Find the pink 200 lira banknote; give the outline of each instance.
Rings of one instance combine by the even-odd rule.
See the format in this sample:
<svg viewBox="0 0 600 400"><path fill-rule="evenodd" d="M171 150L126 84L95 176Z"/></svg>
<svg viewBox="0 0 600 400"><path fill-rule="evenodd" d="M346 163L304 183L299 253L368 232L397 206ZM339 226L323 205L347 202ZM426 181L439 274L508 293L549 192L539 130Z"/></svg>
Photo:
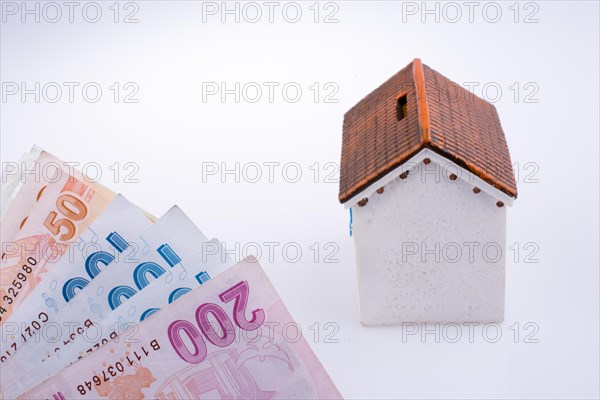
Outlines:
<svg viewBox="0 0 600 400"><path fill-rule="evenodd" d="M331 379L303 337L287 334L287 327L295 323L256 259L248 258L202 286L194 290L85 357L21 396L22 399L188 399L210 398L231 399L338 399L342 398Z"/></svg>

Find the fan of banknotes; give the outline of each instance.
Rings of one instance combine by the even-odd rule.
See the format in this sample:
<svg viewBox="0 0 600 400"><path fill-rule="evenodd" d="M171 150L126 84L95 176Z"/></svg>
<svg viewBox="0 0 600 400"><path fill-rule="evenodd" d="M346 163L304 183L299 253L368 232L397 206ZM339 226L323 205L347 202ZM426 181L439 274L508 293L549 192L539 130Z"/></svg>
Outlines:
<svg viewBox="0 0 600 400"><path fill-rule="evenodd" d="M0 352L0 393L3 398L50 399L188 399L207 398L230 399L318 398L327 399L342 398L335 386L305 340L285 337L284 327L294 321L259 264L252 257L233 265L218 239L208 239L176 205L159 218L153 217L121 195L93 182L52 155L34 146L12 169L3 171L1 214L0 324L2 337ZM33 176L26 171L44 171Z"/></svg>

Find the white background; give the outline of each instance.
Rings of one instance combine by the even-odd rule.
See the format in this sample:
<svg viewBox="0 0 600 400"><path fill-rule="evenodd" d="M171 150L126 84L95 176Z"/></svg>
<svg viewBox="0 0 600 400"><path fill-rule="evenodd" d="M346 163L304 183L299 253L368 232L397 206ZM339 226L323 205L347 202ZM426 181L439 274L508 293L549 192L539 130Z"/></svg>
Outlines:
<svg viewBox="0 0 600 400"><path fill-rule="evenodd" d="M288 22L282 13L286 3L277 3L271 24L266 5L259 3L263 18L252 24L256 11L238 3L241 17L203 14L203 9L220 3L145 1L128 7L122 2L117 24L111 2L101 3L102 15L98 23L87 22L81 13L87 2L79 3L70 24L67 6L62 6L62 19L52 24L56 11L39 4L40 23L32 16L3 12L1 30L1 162L14 161L34 143L68 161L102 166L102 182L157 216L174 203L180 205L209 237L217 236L241 258L243 245L259 243L261 263L343 395L350 398L599 398L598 118L599 24L597 2L477 3L470 23L468 6L427 3L441 15L424 14L421 2L339 2L321 5L317 23L312 2L299 3L302 15L297 23ZM458 343L449 343L456 331L441 328L439 344L433 334L406 336L407 328L365 328L360 325L353 242L348 233L349 215L337 201L337 172L324 163L339 163L343 113L415 57L458 83L477 82L477 95L487 83L487 98L495 101L518 174L519 197L508 213L508 243L521 249L518 255L509 250L507 268L506 321L501 325L502 337L494 344L495 330L476 329L471 344L466 326ZM226 83L229 88L251 82L279 82L273 102L269 102L266 85L258 102L210 96L203 102L204 82ZM79 82L71 104L65 85L61 99L52 104L56 92L48 91L37 104L33 95L6 95L9 82L26 85ZM263 176L257 184L231 175L201 176L206 166L233 167L261 163ZM123 96L126 82L137 84L136 103L115 102L110 86L118 81ZM93 104L82 97L81 86L94 81L103 89L101 100ZM281 86L295 81L304 91L296 104L283 98ZM138 165L137 183L125 183L123 165L129 161ZM281 250L286 243L298 243L303 255L295 262L293 248L285 259ZM282 165L298 162L303 176L293 184L294 168L282 176ZM336 103L324 103L326 83L334 83ZM330 344L324 340L328 321L339 328ZM265 162L280 162L271 184ZM326 243L334 244L333 263L325 263ZM526 343L525 336L537 325L536 343ZM123 17L136 9L137 23L123 23ZM524 259L535 247L524 248L530 242L539 249L528 264ZM117 161L122 167L117 182L110 167ZM265 242L278 242L272 261ZM310 87L317 81L321 91L316 103ZM313 323L319 323L320 337L315 341ZM257 170L246 167L246 178L253 178ZM96 11L88 6L86 18L93 19ZM314 243L322 250L314 261ZM295 18L293 4L285 17ZM499 7L503 14L492 24ZM320 173L315 184L315 162ZM333 170L332 183L324 178Z"/></svg>

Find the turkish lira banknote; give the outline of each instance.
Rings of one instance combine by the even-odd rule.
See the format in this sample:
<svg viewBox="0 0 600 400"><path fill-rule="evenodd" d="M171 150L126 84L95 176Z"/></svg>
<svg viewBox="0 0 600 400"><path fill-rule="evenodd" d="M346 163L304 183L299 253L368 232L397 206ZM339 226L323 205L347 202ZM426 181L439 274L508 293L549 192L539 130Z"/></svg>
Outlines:
<svg viewBox="0 0 600 400"><path fill-rule="evenodd" d="M279 296L256 260L248 259L237 264L219 276L151 316L147 321L130 329L89 355L22 395L21 399L192 399L209 398L232 399L338 399L342 398L332 381L304 338L288 334L286 328L295 323Z"/></svg>
<svg viewBox="0 0 600 400"><path fill-rule="evenodd" d="M0 216L2 258L0 267L0 399L176 399L206 398L275 399L341 398L340 394L304 338L289 335L289 326L295 323L257 261L249 258L235 265L218 239L208 239L179 207L174 206L157 220L121 195L88 178L67 163L35 146L15 164L3 165Z"/></svg>

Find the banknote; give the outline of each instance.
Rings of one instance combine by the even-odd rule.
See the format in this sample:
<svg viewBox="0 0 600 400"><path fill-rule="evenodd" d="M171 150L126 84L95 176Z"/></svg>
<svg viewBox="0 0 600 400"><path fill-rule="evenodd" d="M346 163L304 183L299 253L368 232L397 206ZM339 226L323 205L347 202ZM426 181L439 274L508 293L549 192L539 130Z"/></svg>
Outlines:
<svg viewBox="0 0 600 400"><path fill-rule="evenodd" d="M47 153L43 152L38 159L41 165L52 166L42 169L45 184L36 197L43 196L32 209L13 241L7 243L3 236L2 251L2 259L0 265L0 323L5 322L47 273L67 251L69 245L77 241L80 235L102 212L117 195L99 184L86 181L84 177L78 177L65 172L55 158ZM29 183L38 179L26 181L18 196L25 192ZM11 206L7 218L14 213ZM16 199L12 206L20 205Z"/></svg>
<svg viewBox="0 0 600 400"><path fill-rule="evenodd" d="M19 350L21 346L38 331L45 329L47 322L108 265L117 258L127 258L134 249L127 242L136 238L152 224L149 218L137 207L121 195L117 195L104 211L79 238L78 242L69 247L69 254L60 259L22 303L18 310L1 326L0 365Z"/></svg>
<svg viewBox="0 0 600 400"><path fill-rule="evenodd" d="M175 279L168 283L164 283L159 280L153 281L148 287L119 307L109 313L107 317L100 321L90 328L93 332L75 337L72 343L61 351L48 357L35 368L30 368L27 376L35 376L38 383L50 377L65 367L99 348L111 339L124 332L131 326L138 324L160 310L188 293L194 288L204 284L209 277L206 271L213 271L212 277L224 271L234 263L227 257L223 258L225 253L220 250L224 247L217 239L213 239L204 246L199 246L199 250L208 249L204 255L198 254L193 259L195 263L200 266L201 274L191 273L181 280ZM25 380L20 380L19 386L25 385ZM197 261L204 257L201 263Z"/></svg>
<svg viewBox="0 0 600 400"><path fill-rule="evenodd" d="M0 219L4 217L7 211L25 182L27 176L34 168L33 166L43 150L37 146L33 146L29 152L23 154L17 162L13 164L3 164L2 177L2 183L0 191Z"/></svg>
<svg viewBox="0 0 600 400"><path fill-rule="evenodd" d="M47 153L42 156L41 150L34 146L30 152L23 155L19 161L20 167L18 173L11 174L11 171L3 171L3 182L6 181L2 186L1 197L2 204L1 209L2 217L0 225L0 237L4 243L13 241L17 233L25 223L30 212L43 195L47 183L44 177L54 179L58 171L51 168L61 163L53 164L59 160ZM36 172L45 170L43 178L41 172Z"/></svg>
<svg viewBox="0 0 600 400"><path fill-rule="evenodd" d="M42 362L73 345L79 335L87 341L89 327L96 326L112 312L145 288L154 280L166 284L174 280L183 280L191 274L205 281L220 271L208 270L206 266L201 264L202 256L199 250L207 239L202 233L178 207L173 207L137 239L134 244L138 249L133 258L124 258L110 264L76 296L50 321L55 329L47 329L25 343L20 350L2 364L3 372L0 378L0 389L7 398L13 398L36 382L40 377L28 372Z"/></svg>
<svg viewBox="0 0 600 400"><path fill-rule="evenodd" d="M22 399L194 399L201 398L244 399L338 399L342 397L304 338L292 326L297 326L256 260L247 259L153 315L138 326L131 328L94 352L22 395Z"/></svg>

